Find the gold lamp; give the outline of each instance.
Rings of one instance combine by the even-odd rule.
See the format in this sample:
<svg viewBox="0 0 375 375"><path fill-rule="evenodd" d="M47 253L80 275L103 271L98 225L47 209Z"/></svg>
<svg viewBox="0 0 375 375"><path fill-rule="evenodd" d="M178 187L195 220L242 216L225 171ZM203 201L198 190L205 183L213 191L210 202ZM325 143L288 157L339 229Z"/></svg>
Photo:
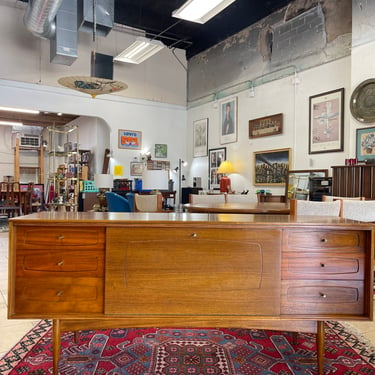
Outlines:
<svg viewBox="0 0 375 375"><path fill-rule="evenodd" d="M229 193L231 190L231 181L227 174L235 173L235 170L231 162L227 160L224 160L220 165L217 171L217 174L221 174L223 175L220 180L220 192L225 193Z"/></svg>

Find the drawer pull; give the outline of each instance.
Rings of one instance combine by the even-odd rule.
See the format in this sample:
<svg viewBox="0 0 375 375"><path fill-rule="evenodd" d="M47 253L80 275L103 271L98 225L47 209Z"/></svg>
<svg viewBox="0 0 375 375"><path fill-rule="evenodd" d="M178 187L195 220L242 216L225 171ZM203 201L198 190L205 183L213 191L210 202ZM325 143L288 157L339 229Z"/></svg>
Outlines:
<svg viewBox="0 0 375 375"><path fill-rule="evenodd" d="M319 293L322 298L327 298L327 294L321 292Z"/></svg>
<svg viewBox="0 0 375 375"><path fill-rule="evenodd" d="M61 267L64 263L63 259L62 261L57 262L57 266Z"/></svg>
<svg viewBox="0 0 375 375"><path fill-rule="evenodd" d="M63 240L64 239L64 235L60 235L56 238L59 240Z"/></svg>
<svg viewBox="0 0 375 375"><path fill-rule="evenodd" d="M328 239L324 238L322 238L321 241L323 243L327 243L328 241Z"/></svg>
<svg viewBox="0 0 375 375"><path fill-rule="evenodd" d="M320 265L323 269L326 265L324 263L321 263Z"/></svg>
<svg viewBox="0 0 375 375"><path fill-rule="evenodd" d="M191 236L192 237L194 238L197 237L197 233L192 233Z"/></svg>
<svg viewBox="0 0 375 375"><path fill-rule="evenodd" d="M55 294L59 297L61 297L64 293L64 291L59 291Z"/></svg>

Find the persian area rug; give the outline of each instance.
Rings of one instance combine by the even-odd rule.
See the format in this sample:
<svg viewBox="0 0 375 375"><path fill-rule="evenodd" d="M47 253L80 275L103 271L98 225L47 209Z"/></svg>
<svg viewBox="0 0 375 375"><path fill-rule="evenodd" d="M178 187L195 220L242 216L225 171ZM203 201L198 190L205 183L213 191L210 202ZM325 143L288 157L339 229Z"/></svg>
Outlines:
<svg viewBox="0 0 375 375"><path fill-rule="evenodd" d="M276 374L287 375L317 374L315 343L315 335L311 334L299 333L297 345L292 345L292 335L286 332L245 329L154 329L115 329L99 331L81 331L77 342L74 341L74 333L68 331L62 335L62 348L59 369L59 375L89 375L93 374L126 375L270 375ZM324 374L351 375L364 374L368 375L375 374L375 352L373 347L338 322L326 322L326 349ZM50 321L42 321L19 342L0 362L0 375L18 375L22 374L35 375L52 374L52 364L51 325Z"/></svg>

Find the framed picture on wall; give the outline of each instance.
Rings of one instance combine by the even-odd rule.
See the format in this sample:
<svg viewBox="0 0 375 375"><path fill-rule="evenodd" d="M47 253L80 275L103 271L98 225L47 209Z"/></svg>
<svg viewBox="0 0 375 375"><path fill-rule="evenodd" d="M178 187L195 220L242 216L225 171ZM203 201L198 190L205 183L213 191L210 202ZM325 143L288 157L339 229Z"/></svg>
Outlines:
<svg viewBox="0 0 375 375"><path fill-rule="evenodd" d="M222 176L222 175L217 173L217 171L221 163L226 160L226 149L227 148L223 147L222 148L218 148L212 149L209 150L209 189L212 190L219 189L220 187L220 180Z"/></svg>
<svg viewBox="0 0 375 375"><path fill-rule="evenodd" d="M207 156L208 142L208 118L198 120L193 123L193 155L194 157L198 157Z"/></svg>
<svg viewBox="0 0 375 375"><path fill-rule="evenodd" d="M358 161L365 161L369 159L375 159L375 127L369 127L367 128L361 128L356 130L356 157Z"/></svg>
<svg viewBox="0 0 375 375"><path fill-rule="evenodd" d="M284 149L280 149L264 151L254 152L254 164L255 168L254 175L254 185L271 186L280 186L285 185L287 177L288 171L291 165L291 148L286 148Z"/></svg>
<svg viewBox="0 0 375 375"><path fill-rule="evenodd" d="M344 88L331 91L309 97L309 154L333 152L343 151L344 139Z"/></svg>
<svg viewBox="0 0 375 375"><path fill-rule="evenodd" d="M254 119L249 121L249 138L255 138L268 136L282 133L283 127L283 115L284 114L280 113L275 115Z"/></svg>
<svg viewBox="0 0 375 375"><path fill-rule="evenodd" d="M135 162L130 162L130 175L133 176L142 176L142 173L145 166L145 163L143 162L139 162L133 161Z"/></svg>
<svg viewBox="0 0 375 375"><path fill-rule="evenodd" d="M158 158L166 158L167 156L167 144L155 144L155 157Z"/></svg>
<svg viewBox="0 0 375 375"><path fill-rule="evenodd" d="M220 103L220 144L225 144L235 142L237 141L237 97L233 97L225 100Z"/></svg>
<svg viewBox="0 0 375 375"><path fill-rule="evenodd" d="M119 129L118 132L118 148L123 149L125 149L140 150L142 146L142 133L141 131L129 130Z"/></svg>

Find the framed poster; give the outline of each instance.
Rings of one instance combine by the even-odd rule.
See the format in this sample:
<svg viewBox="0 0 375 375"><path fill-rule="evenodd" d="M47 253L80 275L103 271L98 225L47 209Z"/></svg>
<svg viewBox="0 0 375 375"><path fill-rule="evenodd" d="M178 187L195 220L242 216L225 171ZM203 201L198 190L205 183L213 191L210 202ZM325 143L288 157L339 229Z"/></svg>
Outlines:
<svg viewBox="0 0 375 375"><path fill-rule="evenodd" d="M358 161L365 161L368 159L375 159L375 127L369 127L367 128L361 128L356 130L356 157Z"/></svg>
<svg viewBox="0 0 375 375"><path fill-rule="evenodd" d="M309 154L343 151L344 137L344 88L336 90L309 97Z"/></svg>
<svg viewBox="0 0 375 375"><path fill-rule="evenodd" d="M142 145L142 133L141 131L129 130L119 129L118 132L118 148L123 149L125 149L140 150Z"/></svg>
<svg viewBox="0 0 375 375"><path fill-rule="evenodd" d="M222 148L210 149L209 152L209 188L210 190L219 189L220 187L220 180L222 176L222 175L217 173L217 171L221 163L226 160L226 149L227 148L223 147Z"/></svg>
<svg viewBox="0 0 375 375"><path fill-rule="evenodd" d="M130 175L133 176L142 176L142 173L145 166L145 163L143 162L130 162Z"/></svg>
<svg viewBox="0 0 375 375"><path fill-rule="evenodd" d="M273 135L282 133L283 127L283 113L273 115L255 119L249 121L249 138L255 138Z"/></svg>
<svg viewBox="0 0 375 375"><path fill-rule="evenodd" d="M167 144L155 144L155 157L158 158L166 158L167 156Z"/></svg>
<svg viewBox="0 0 375 375"><path fill-rule="evenodd" d="M208 118L198 120L193 123L193 157L198 157L207 156L208 138Z"/></svg>
<svg viewBox="0 0 375 375"><path fill-rule="evenodd" d="M291 151L290 147L285 149L280 149L256 152L254 152L254 164L255 168L254 175L254 185L259 185L280 186L284 185L286 182L288 172L291 162Z"/></svg>
<svg viewBox="0 0 375 375"><path fill-rule="evenodd" d="M233 97L225 100L220 103L220 124L221 122L220 131L220 144L232 143L237 141L237 97Z"/></svg>

